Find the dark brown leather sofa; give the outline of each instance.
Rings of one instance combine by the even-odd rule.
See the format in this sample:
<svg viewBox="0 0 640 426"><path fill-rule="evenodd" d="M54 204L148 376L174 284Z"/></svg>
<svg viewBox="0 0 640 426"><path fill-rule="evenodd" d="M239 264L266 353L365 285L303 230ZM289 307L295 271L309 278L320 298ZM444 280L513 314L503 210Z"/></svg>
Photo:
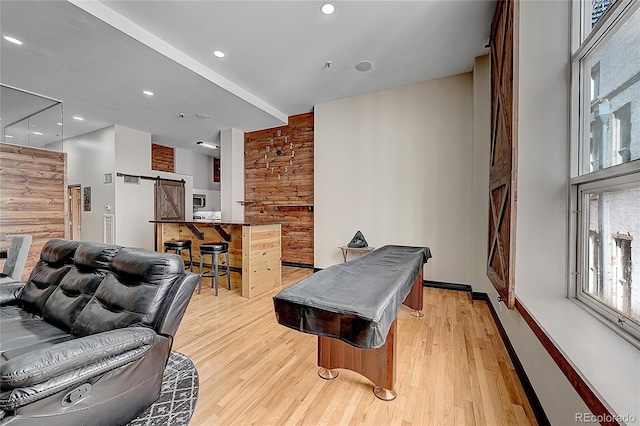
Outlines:
<svg viewBox="0 0 640 426"><path fill-rule="evenodd" d="M171 349L173 339L198 280L198 275L185 272L184 264L179 256L108 245L56 239L46 243L27 283L0 285L0 425L124 425L150 406L159 396L164 369Z"/></svg>

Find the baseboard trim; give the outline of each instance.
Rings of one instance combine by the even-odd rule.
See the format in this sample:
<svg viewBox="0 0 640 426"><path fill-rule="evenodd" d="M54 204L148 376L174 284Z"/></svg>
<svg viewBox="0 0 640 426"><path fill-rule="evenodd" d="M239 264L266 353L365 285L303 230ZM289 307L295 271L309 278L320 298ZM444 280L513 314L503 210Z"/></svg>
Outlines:
<svg viewBox="0 0 640 426"><path fill-rule="evenodd" d="M474 301L483 301L487 303L493 319L509 356L526 395L528 399L537 422L542 426L550 426L550 423L530 381L510 341L487 293L481 292L473 292L471 286L466 284L461 284L431 281L424 280L424 286L449 290L468 292Z"/></svg>
<svg viewBox="0 0 640 426"><path fill-rule="evenodd" d="M463 284L443 282L436 281L424 280L422 284L426 287L438 288L448 290L461 291L471 293L473 288L467 284Z"/></svg>
<svg viewBox="0 0 640 426"><path fill-rule="evenodd" d="M314 269L314 265L310 264L300 263L284 261L281 262L282 266L286 266L293 267L310 269Z"/></svg>
<svg viewBox="0 0 640 426"><path fill-rule="evenodd" d="M515 351L491 301L487 293L476 292L472 292L472 300L476 300L485 301L488 306L510 358L522 385L524 391L528 398L537 421L541 426L550 426L550 423L533 387Z"/></svg>

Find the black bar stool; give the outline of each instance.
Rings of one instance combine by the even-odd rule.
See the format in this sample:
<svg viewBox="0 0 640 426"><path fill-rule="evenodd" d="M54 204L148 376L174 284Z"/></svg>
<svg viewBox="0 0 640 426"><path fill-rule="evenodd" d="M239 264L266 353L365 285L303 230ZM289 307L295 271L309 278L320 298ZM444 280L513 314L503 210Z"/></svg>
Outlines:
<svg viewBox="0 0 640 426"><path fill-rule="evenodd" d="M176 254L181 255L182 250L189 250L189 256L190 262L189 266L192 273L193 271L193 267L192 252L191 248L193 243L189 240L170 240L164 242L164 251L165 253L170 250L174 250Z"/></svg>
<svg viewBox="0 0 640 426"><path fill-rule="evenodd" d="M215 295L218 296L218 284L220 276L227 276L228 288L231 291L230 272L229 266L230 264L229 258L228 243L224 242L218 242L214 243L204 243L200 244L200 279L198 285L198 294L200 294L203 279L210 276L212 280L211 284L213 288L215 283ZM211 270L207 272L203 271L203 259L205 255L212 255ZM226 267L226 271L219 271L218 266L218 256L225 253Z"/></svg>

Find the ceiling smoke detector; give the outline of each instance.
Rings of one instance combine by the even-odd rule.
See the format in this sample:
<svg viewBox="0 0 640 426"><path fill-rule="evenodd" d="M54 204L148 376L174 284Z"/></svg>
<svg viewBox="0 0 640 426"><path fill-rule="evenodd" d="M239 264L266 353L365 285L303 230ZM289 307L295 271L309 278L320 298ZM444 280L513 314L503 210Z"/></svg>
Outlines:
<svg viewBox="0 0 640 426"><path fill-rule="evenodd" d="M361 61L355 65L355 69L361 72L371 71L369 70L371 70L373 66L372 62L368 61Z"/></svg>

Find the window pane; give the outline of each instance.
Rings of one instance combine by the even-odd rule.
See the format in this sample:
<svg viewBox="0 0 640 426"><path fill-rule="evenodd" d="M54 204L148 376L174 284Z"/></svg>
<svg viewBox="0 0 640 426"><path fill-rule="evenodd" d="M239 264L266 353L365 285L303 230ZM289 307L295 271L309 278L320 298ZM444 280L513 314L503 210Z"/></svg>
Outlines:
<svg viewBox="0 0 640 426"><path fill-rule="evenodd" d="M582 169L590 172L610 167L640 158L640 9L637 9L633 14L617 32L585 59L585 64L590 72L590 115L589 164Z"/></svg>
<svg viewBox="0 0 640 426"><path fill-rule="evenodd" d="M588 237L586 259L587 268L587 278L583 283L583 291L613 309L639 323L640 322L640 188L634 188L587 194L586 199L588 214ZM636 265L632 264L635 259Z"/></svg>

